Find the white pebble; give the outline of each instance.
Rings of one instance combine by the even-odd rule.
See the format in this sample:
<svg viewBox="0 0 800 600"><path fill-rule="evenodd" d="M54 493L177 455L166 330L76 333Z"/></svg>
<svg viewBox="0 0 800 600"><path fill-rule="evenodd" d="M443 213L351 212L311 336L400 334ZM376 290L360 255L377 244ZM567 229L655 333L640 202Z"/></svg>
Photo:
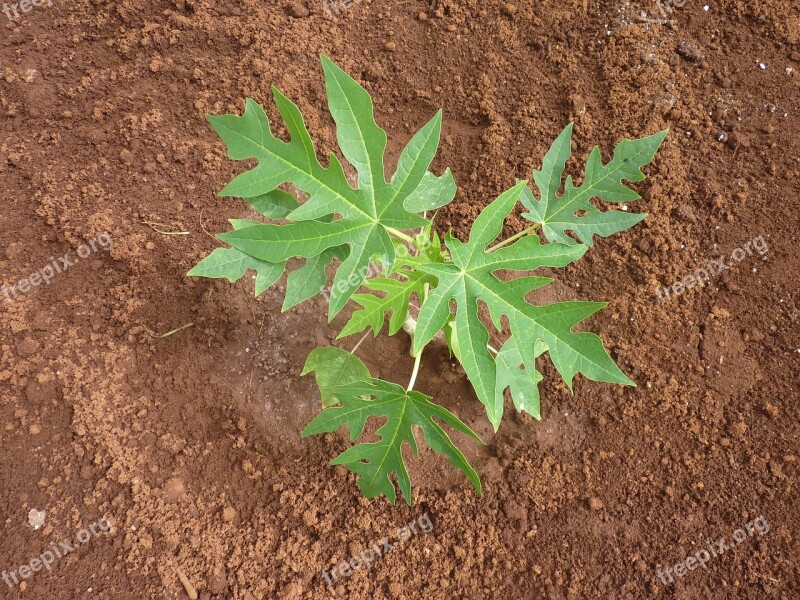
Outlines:
<svg viewBox="0 0 800 600"><path fill-rule="evenodd" d="M46 512L34 508L29 511L28 516L28 522L31 527L36 530L40 529L44 525L46 518Z"/></svg>

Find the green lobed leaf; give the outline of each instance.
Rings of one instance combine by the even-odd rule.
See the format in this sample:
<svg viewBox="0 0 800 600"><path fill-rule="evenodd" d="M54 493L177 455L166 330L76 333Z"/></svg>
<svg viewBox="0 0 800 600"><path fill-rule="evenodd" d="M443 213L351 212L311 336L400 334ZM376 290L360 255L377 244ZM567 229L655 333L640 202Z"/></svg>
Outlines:
<svg viewBox="0 0 800 600"><path fill-rule="evenodd" d="M516 409L520 412L527 412L535 418L540 420L540 400L538 384L544 378L536 368L530 370L526 368L524 359L517 344L517 338L513 335L502 346L495 359L497 367L495 390L496 398L504 394L504 390L509 389ZM542 355L548 347L541 341L537 339L533 355L535 359Z"/></svg>
<svg viewBox="0 0 800 600"><path fill-rule="evenodd" d="M432 450L448 457L452 465L463 472L478 492L482 493L480 479L463 454L453 443L438 421L477 440L482 441L467 425L446 409L431 402L429 397L417 391L407 391L399 385L373 378L370 382L357 382L329 390L342 404L326 409L308 424L302 433L302 437L335 431L344 425L348 427L351 440L355 441L363 432L369 417L384 417L387 422L376 431L380 441L369 443L360 443L348 449L333 460L331 464L340 464L358 475L358 485L364 496L370 499L384 494L393 505L396 501L396 489L391 477L395 473L402 494L407 504L411 504L412 495L410 478L402 457L402 448L405 441L417 455L418 449L413 430L415 426L421 430L425 441Z"/></svg>
<svg viewBox="0 0 800 600"><path fill-rule="evenodd" d="M239 175L221 191L222 195L254 198L271 192L281 184L290 183L308 194L308 200L285 216L291 222L286 224L260 224L219 235L220 239L251 256L265 261L279 263L293 257L312 258L332 248L349 247L348 254L336 271L330 297L329 319L337 314L366 278L369 263L378 257L388 271L395 260L395 249L387 230L412 229L426 225L428 221L405 208L403 204L426 201L431 205L446 202L453 177L447 172L440 178L426 174L438 146L441 127L441 110L410 140L402 152L394 176L386 182L384 159L387 135L374 121L372 102L369 93L323 55L322 59L330 111L336 124L337 139L343 155L358 172L358 189L349 186L340 161L332 154L327 168L320 164L299 110L277 90L272 89L276 104L290 134L289 143L273 137L266 112L250 98L242 115L209 116L208 120L227 145L229 157L238 160L258 158L257 167ZM339 216L330 222L331 215Z"/></svg>
<svg viewBox="0 0 800 600"><path fill-rule="evenodd" d="M452 263L419 265L421 270L436 276L438 284L429 294L421 309L413 343L414 354L418 353L448 321L451 315L450 302L456 301L455 327L463 366L495 429L502 419L504 387L528 396L538 380L535 367L537 351L547 348L552 362L571 389L574 376L579 371L592 380L634 385L619 369L603 348L601 340L592 333L573 333L570 329L605 305L592 302L561 302L543 306L534 306L525 299L528 293L550 283L553 279L531 276L520 277L504 283L493 274L497 271L530 271L543 266L562 267L581 257L587 249L585 245L541 244L537 236L528 236L493 252L487 252L487 248L497 237L527 182L523 181L504 193L482 211L473 224L468 243L463 243L448 234L445 243L452 256ZM488 331L478 316L478 302L486 303L495 328L500 331L503 315L508 319L512 336L517 340L502 354L500 367L487 348L489 340ZM531 385L522 385L518 374L512 371L514 364L525 369L532 380ZM518 397L517 404L525 406L527 399Z"/></svg>
<svg viewBox="0 0 800 600"><path fill-rule="evenodd" d="M385 315L390 314L388 335L393 335L401 329L408 316L412 296L416 296L421 302L425 283L436 280L426 273L410 270L400 272L401 279L396 279L383 277L368 279L363 286L371 291L380 293L382 296L366 293L355 294L352 298L362 308L353 312L350 319L338 337L342 338L362 331L368 327L372 328L376 337L383 326Z"/></svg>
<svg viewBox="0 0 800 600"><path fill-rule="evenodd" d="M558 196L566 163L570 156L573 125L571 122L560 134L545 156L541 171L533 170L533 178L540 194L538 201L527 186L522 193L521 202L529 211L523 217L541 225L545 236L549 241L573 245L577 243L565 232L573 230L581 242L591 246L594 234L604 237L631 227L644 219L647 215L610 210L603 212L589 202L594 197L610 202L625 202L641 198L636 192L624 185L623 181L639 182L646 178L641 168L651 161L667 134L667 130L636 140L622 140L616 147L611 161L604 166L599 148L595 145L586 164L584 182L576 188L573 184L571 176L567 176L563 195ZM586 212L578 217L579 210Z"/></svg>
<svg viewBox="0 0 800 600"><path fill-rule="evenodd" d="M363 285L370 293L355 294L352 299L362 308L353 312L350 319L337 338L342 338L362 331L368 327L372 329L375 336L380 333L386 314L390 315L388 334L393 335L401 329L409 316L411 301L415 296L420 305L424 297L425 285L435 285L436 279L432 276L416 269L418 265L430 262L444 262L439 236L429 225L415 240L414 245L418 253L412 255L404 245L397 243L397 259L390 274L398 278L382 277L369 278Z"/></svg>
<svg viewBox="0 0 800 600"><path fill-rule="evenodd" d="M371 375L368 369L358 357L344 350L334 347L321 347L313 350L306 360L301 376L314 372L316 381L321 394L322 406L327 407L339 402L331 390L340 386L371 379Z"/></svg>

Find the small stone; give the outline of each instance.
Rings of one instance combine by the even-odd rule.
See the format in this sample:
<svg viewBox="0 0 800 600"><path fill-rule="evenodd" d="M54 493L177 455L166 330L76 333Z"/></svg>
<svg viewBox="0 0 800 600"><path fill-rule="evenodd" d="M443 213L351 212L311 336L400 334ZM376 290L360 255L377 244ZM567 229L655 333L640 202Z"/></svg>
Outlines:
<svg viewBox="0 0 800 600"><path fill-rule="evenodd" d="M593 510L598 511L596 510L601 510L604 506L603 501L596 497L593 497L589 499L589 507Z"/></svg>
<svg viewBox="0 0 800 600"><path fill-rule="evenodd" d="M133 160L132 154L128 149L124 149L120 151L119 157L121 161L127 165L132 164Z"/></svg>
<svg viewBox="0 0 800 600"><path fill-rule="evenodd" d="M421 21L427 21L428 17L428 15L424 12L420 12L418 15L418 20Z"/></svg>
<svg viewBox="0 0 800 600"><path fill-rule="evenodd" d="M773 460L769 462L769 467L771 474L777 478L782 479L786 477L783 472L782 467L778 462Z"/></svg>
<svg viewBox="0 0 800 600"><path fill-rule="evenodd" d="M236 516L236 510L230 506L226 506L222 512L222 518L224 522L231 522Z"/></svg>
<svg viewBox="0 0 800 600"><path fill-rule="evenodd" d="M160 437L157 443L157 447L170 453L176 455L182 451L186 445L186 440L170 433L167 433Z"/></svg>
<svg viewBox="0 0 800 600"><path fill-rule="evenodd" d="M29 428L29 433L32 435L39 435L42 431L42 429L40 425L36 424L32 424Z"/></svg>
<svg viewBox="0 0 800 600"><path fill-rule="evenodd" d="M148 241L145 246L146 249L150 251L154 250L156 246L155 245L153 242L149 241Z"/></svg>
<svg viewBox="0 0 800 600"><path fill-rule="evenodd" d="M390 52L394 52L396 49L396 43L391 41L388 41L384 46L385 49Z"/></svg>
<svg viewBox="0 0 800 600"><path fill-rule="evenodd" d="M734 131L730 133L728 137L727 144L734 150L740 147L747 148L748 144L746 139L740 134Z"/></svg>
<svg viewBox="0 0 800 600"><path fill-rule="evenodd" d="M31 527L36 530L40 529L44 525L46 518L46 512L34 508L29 511L28 516L28 522Z"/></svg>

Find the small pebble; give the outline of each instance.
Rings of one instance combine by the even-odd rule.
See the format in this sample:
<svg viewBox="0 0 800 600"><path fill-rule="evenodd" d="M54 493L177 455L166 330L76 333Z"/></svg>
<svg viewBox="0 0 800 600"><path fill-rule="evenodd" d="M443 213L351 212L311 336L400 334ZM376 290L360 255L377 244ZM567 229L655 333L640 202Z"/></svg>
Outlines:
<svg viewBox="0 0 800 600"><path fill-rule="evenodd" d="M46 518L46 512L34 508L29 511L28 516L28 522L31 527L36 530L40 529L44 525Z"/></svg>

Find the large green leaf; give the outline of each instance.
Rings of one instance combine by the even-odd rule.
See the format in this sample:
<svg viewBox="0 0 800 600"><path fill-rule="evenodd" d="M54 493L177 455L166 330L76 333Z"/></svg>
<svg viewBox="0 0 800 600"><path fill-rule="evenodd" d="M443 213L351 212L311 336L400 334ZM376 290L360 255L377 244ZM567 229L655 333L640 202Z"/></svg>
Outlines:
<svg viewBox="0 0 800 600"><path fill-rule="evenodd" d="M359 475L358 484L365 497L370 498L384 494L393 505L396 500L396 489L390 475L395 474L405 501L410 505L412 496L410 478L402 458L402 448L405 441L418 455L418 448L413 432L414 426L419 427L428 446L433 450L448 457L453 465L464 473L478 492L482 491L478 475L436 420L477 440L482 441L471 429L448 410L430 402L430 397L416 391L407 391L399 385L372 378L371 383L359 382L329 390L342 404L325 409L302 432L303 437L335 431L346 424L353 442L361 435L369 417L383 417L387 422L376 431L380 441L369 443L361 443L348 449L333 460L331 464L340 464Z"/></svg>
<svg viewBox="0 0 800 600"><path fill-rule="evenodd" d="M572 328L606 304L591 302L562 302L536 307L525 300L528 293L552 282L550 278L527 276L503 282L495 276L495 271L529 271L543 266L562 267L581 257L587 249L585 245L541 244L537 236L524 237L507 246L488 253L487 248L497 237L527 182L520 182L484 209L472 226L469 242L465 244L448 235L445 242L452 256L452 263L419 265L420 269L437 277L439 283L429 294L420 312L413 344L414 353L419 352L447 322L451 314L450 304L453 299L457 304L455 327L463 366L495 429L499 426L503 411L503 390L507 387L526 397L516 398L517 406L538 416L538 393L534 396L532 390L540 377L535 370L535 358L546 348L554 365L571 389L574 375L579 372L594 380L619 383L634 384L620 370L606 352L597 336L590 333L572 333ZM478 315L479 301L487 305L494 327L500 331L503 315L508 319L513 342L506 342L498 365L487 347L490 335ZM513 370L514 366L525 369L530 385L520 384L521 375Z"/></svg>
<svg viewBox="0 0 800 600"><path fill-rule="evenodd" d="M541 171L533 170L533 177L541 198L536 199L530 189L526 187L522 193L521 201L530 212L524 213L523 217L541 225L545 236L549 241L570 244L577 244L566 232L572 230L582 242L591 246L594 234L604 237L629 228L644 219L648 215L609 210L604 213L589 202L594 196L615 203L637 200L641 197L634 191L623 184L624 179L635 183L646 179L640 168L650 162L667 134L666 130L653 135L635 140L622 140L617 146L611 161L604 166L599 148L595 146L591 152L586 165L584 181L578 188L573 185L571 176L567 176L562 197L557 195L562 182L565 165L571 154L572 122L561 133L546 154Z"/></svg>
<svg viewBox="0 0 800 600"><path fill-rule="evenodd" d="M387 134L375 123L371 98L365 90L327 58L322 57L330 111L336 124L337 139L343 155L357 169L358 186L355 190L349 185L341 164L334 154L330 156L328 168L319 163L299 109L277 90L273 89L276 104L291 136L288 143L273 136L264 109L248 98L243 115L208 116L209 121L227 145L229 157L239 160L257 158L258 166L241 174L222 190L222 195L252 198L269 192L287 182L308 194L307 201L287 215L288 224L261 224L219 235L220 239L253 257L278 264L291 257L312 258L334 247L349 246L348 256L338 268L331 288L329 317L333 318L366 278L370 262L377 259L389 270L395 259L395 249L389 234L393 230L408 230L426 225L428 221L403 207L408 199L413 210L418 203L441 204L449 192L447 172L441 180L426 174L437 149L441 126L441 110L410 140L402 152L394 176L386 182L384 158ZM332 215L337 217L329 222L320 222Z"/></svg>

